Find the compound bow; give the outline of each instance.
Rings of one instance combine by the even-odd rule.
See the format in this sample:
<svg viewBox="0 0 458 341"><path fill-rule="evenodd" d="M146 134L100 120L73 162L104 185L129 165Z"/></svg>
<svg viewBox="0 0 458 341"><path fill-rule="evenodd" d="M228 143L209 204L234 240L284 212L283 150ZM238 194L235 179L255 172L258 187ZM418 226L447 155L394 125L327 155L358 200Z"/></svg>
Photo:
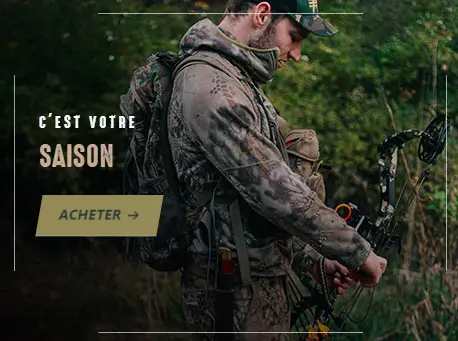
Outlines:
<svg viewBox="0 0 458 341"><path fill-rule="evenodd" d="M423 131L410 129L393 134L384 140L378 147L379 156L380 194L381 198L379 212L375 221L360 211L357 206L351 203L341 204L336 207L336 212L341 213L342 208L347 211L344 220L370 243L376 254L383 256L396 244L400 254L401 248L401 238L397 230L399 224L404 218L408 209L445 147L447 136L450 131L450 121L443 115L437 115ZM347 319L351 319L350 314L363 290L363 286L358 286L349 301L338 315L334 314L334 305L337 299L337 291L328 287L325 278L325 260L323 256L321 264L321 273L322 281L321 290L312 284L313 280L307 276L299 277L293 274L289 278L288 282L292 300L291 327L299 332L308 332L307 340L322 340L326 337L329 329L327 325L332 320L340 331L343 327ZM418 157L421 161L427 164L408 198L406 207L394 224L392 224L394 215L407 183L404 186L396 203L395 182L397 163L397 151L403 148L406 142L419 138ZM307 320L307 312L313 316L312 321ZM371 300L374 294L373 290Z"/></svg>

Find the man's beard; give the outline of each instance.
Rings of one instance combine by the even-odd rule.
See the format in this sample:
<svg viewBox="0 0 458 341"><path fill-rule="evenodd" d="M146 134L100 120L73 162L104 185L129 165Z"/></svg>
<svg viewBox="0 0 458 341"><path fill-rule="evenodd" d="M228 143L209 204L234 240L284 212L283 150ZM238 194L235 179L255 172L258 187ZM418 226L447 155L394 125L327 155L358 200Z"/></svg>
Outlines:
<svg viewBox="0 0 458 341"><path fill-rule="evenodd" d="M256 36L250 39L248 43L248 46L259 49L271 49L275 47L276 25L276 23L270 23L268 27L265 30L260 36Z"/></svg>

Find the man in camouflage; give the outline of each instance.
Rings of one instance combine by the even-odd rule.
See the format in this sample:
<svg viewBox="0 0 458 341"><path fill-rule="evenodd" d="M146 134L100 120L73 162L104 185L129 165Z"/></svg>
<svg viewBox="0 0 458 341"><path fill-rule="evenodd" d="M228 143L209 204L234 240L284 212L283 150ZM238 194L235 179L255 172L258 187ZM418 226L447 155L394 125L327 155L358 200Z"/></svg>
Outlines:
<svg viewBox="0 0 458 341"><path fill-rule="evenodd" d="M252 281L247 284L236 283L234 298L233 324L235 332L272 332L277 334L240 333L235 335L236 340L288 340L290 312L284 280L295 265L296 271L310 272L317 278L317 263L322 255L326 257L326 269L332 283L345 290L353 279L341 279L350 273L365 286L370 287L378 283L386 267L386 260L375 255L368 244L331 209L325 206L318 196L290 166L278 125L279 115L259 87L272 80L275 70L291 59L299 61L302 41L311 33L323 36L330 36L336 33L336 29L316 15L279 15L271 13L309 13L316 10L303 0L279 0L266 2L241 0L230 0L225 17L218 26L207 19L198 22L187 31L180 44L180 53L193 52L211 61L210 65L201 62L188 65L176 74L169 110L169 137L183 196L189 202L193 201L193 192L214 191L213 230L198 229L189 252L189 262L183 270L182 291L185 315L194 331L209 333L196 335L201 339L212 339L215 319L215 256L215 249L221 246L228 247L238 257L230 207L223 198L237 197L240 203L240 210Z"/></svg>

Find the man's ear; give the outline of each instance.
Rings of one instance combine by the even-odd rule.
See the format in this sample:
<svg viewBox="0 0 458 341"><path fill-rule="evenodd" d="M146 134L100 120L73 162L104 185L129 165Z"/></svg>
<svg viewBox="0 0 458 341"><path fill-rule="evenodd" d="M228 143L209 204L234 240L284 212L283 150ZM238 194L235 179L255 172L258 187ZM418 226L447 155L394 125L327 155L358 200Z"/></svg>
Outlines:
<svg viewBox="0 0 458 341"><path fill-rule="evenodd" d="M272 17L271 5L267 2L260 2L255 8L252 15L252 22L254 27L257 28L262 28L266 26L266 24L268 24Z"/></svg>

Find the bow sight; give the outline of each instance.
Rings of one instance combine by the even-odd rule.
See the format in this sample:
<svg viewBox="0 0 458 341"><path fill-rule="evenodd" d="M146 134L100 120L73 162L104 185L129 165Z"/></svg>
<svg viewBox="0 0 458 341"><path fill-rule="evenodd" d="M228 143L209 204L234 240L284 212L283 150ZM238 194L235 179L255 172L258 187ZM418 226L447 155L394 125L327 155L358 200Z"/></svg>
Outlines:
<svg viewBox="0 0 458 341"><path fill-rule="evenodd" d="M384 231L377 231L377 227L370 217L362 213L356 205L350 202L347 204L339 204L334 210L345 220L347 224L355 229L362 237L368 241L373 249L379 249L379 245L383 245L383 250L388 251L396 243L398 247L398 255L401 251L401 237L397 234L389 234Z"/></svg>

